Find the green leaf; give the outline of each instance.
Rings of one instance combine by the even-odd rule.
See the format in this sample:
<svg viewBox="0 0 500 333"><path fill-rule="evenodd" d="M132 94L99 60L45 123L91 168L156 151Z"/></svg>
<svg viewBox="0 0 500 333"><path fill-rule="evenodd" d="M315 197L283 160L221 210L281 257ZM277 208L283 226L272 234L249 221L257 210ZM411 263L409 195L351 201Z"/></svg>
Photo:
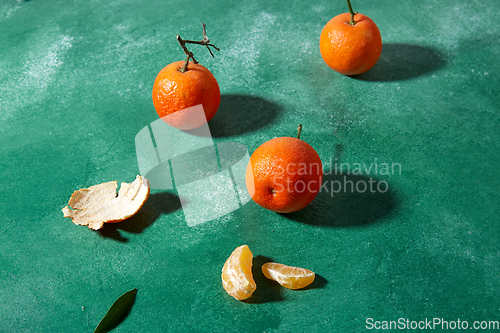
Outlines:
<svg viewBox="0 0 500 333"><path fill-rule="evenodd" d="M128 315L134 303L136 296L137 290L136 288L127 292L118 298L110 308L93 333L106 333L118 326Z"/></svg>

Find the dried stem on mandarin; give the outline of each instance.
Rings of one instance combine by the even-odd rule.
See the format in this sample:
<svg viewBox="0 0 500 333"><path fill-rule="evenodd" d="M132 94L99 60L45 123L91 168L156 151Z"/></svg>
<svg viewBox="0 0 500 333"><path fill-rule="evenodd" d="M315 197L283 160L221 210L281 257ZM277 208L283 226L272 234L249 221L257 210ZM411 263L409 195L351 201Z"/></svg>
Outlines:
<svg viewBox="0 0 500 333"><path fill-rule="evenodd" d="M350 1L351 0L347 0L348 8L349 8L349 12L351 15L351 20L348 22L352 25L354 25L357 23L354 20L354 16L359 13L355 12L357 13L355 13L352 8Z"/></svg>
<svg viewBox="0 0 500 333"><path fill-rule="evenodd" d="M218 48L212 44L210 44L210 41L206 34L206 26L203 22L202 24L203 28L203 39L199 41L186 40L182 39L178 34L176 37L183 50L187 57L184 65L182 69L181 68L181 72L183 72L187 71L188 64L190 59L196 64L198 64L198 63L194 58L194 57L193 53L188 50L185 44L187 43L190 44L195 44L202 45L206 46L210 53L213 58L214 56L210 48L212 46L215 50L219 51L219 48Z"/></svg>
<svg viewBox="0 0 500 333"><path fill-rule="evenodd" d="M297 139L300 139L300 137L302 129L302 125L300 124L299 123L297 130Z"/></svg>

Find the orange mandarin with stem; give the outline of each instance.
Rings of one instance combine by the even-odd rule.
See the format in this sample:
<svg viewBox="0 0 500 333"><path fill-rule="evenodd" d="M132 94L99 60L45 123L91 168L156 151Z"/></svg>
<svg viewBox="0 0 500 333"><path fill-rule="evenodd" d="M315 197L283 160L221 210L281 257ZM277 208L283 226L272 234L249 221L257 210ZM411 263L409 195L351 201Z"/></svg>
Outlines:
<svg viewBox="0 0 500 333"><path fill-rule="evenodd" d="M213 118L219 107L221 98L220 89L217 81L210 71L195 60L193 53L186 48L186 43L197 44L206 46L212 56L213 56L209 46L218 50L210 41L206 35L206 31L205 24L203 24L203 39L199 41L184 40L178 35L177 39L187 57L185 61L178 61L165 66L157 75L154 82L152 94L153 104L158 115L168 124L182 130L188 130L198 128Z"/></svg>
<svg viewBox="0 0 500 333"><path fill-rule="evenodd" d="M338 15L331 19L324 27L320 35L320 53L325 63L334 70L344 75L358 75L364 73L372 68L377 62L381 54L382 48L382 39L378 27L368 16L353 12L350 0L347 0L349 12Z"/></svg>
<svg viewBox="0 0 500 333"><path fill-rule="evenodd" d="M269 210L280 213L291 213L302 209L311 203L319 192L322 182L323 173L321 160L314 148L304 141L300 139L301 125L299 125L297 138L289 137L280 137L269 140L257 148L251 156L246 172L246 185L251 198L259 205Z"/></svg>

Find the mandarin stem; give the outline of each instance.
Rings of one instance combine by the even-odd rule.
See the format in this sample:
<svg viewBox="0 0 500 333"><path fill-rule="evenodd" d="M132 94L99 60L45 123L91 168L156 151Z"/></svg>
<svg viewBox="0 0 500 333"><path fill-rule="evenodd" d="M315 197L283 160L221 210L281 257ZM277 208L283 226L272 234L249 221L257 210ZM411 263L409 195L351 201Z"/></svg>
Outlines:
<svg viewBox="0 0 500 333"><path fill-rule="evenodd" d="M193 53L188 50L185 44L187 43L191 44L195 44L202 45L206 46L213 58L214 56L210 48L211 46L219 52L219 48L218 48L212 44L210 44L210 41L206 34L206 26L203 22L202 24L203 28L202 35L203 33L203 39L199 41L186 40L182 39L178 34L176 37L184 52L187 56L185 63L181 70L183 73L187 70L189 59L192 59L195 64L199 64L198 63L194 58L194 57Z"/></svg>
<svg viewBox="0 0 500 333"><path fill-rule="evenodd" d="M189 55L188 55L184 64L180 71L183 73L185 73L187 70L188 65L190 57Z"/></svg>
<svg viewBox="0 0 500 333"><path fill-rule="evenodd" d="M354 12L352 8L350 0L347 0L348 8L349 8L349 12L351 15L351 21L350 19L349 24L354 25L357 23L354 21L354 17L357 13Z"/></svg>
<svg viewBox="0 0 500 333"><path fill-rule="evenodd" d="M300 139L300 137L302 129L302 125L300 124L299 123L297 130L297 139Z"/></svg>
<svg viewBox="0 0 500 333"><path fill-rule="evenodd" d="M195 64L199 63L194 59L194 57L193 53L189 51L185 45L186 41L182 39L178 34L176 37L179 43L187 57L186 58L184 65L181 69L180 71L183 73L187 71L188 64L190 59L192 59Z"/></svg>

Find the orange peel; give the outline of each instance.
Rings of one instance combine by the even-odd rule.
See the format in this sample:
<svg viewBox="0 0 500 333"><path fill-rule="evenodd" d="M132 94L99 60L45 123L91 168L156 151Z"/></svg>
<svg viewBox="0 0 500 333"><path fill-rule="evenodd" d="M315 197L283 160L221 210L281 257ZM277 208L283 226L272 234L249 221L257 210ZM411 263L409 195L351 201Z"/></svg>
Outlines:
<svg viewBox="0 0 500 333"><path fill-rule="evenodd" d="M117 181L108 182L75 191L72 195L67 206L62 209L64 216L71 218L73 223L77 225L85 225L94 230L98 230L102 228L105 223L114 223L123 221L129 218L138 212L149 196L150 190L149 183L147 179L138 175L131 184L122 182L118 194L116 193L117 187Z"/></svg>

